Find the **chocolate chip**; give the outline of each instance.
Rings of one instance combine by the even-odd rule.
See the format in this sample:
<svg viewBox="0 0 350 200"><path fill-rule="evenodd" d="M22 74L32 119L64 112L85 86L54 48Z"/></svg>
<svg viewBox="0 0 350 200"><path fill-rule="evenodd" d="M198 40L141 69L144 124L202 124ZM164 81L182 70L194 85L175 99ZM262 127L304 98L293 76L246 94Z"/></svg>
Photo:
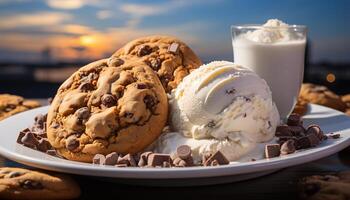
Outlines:
<svg viewBox="0 0 350 200"><path fill-rule="evenodd" d="M131 118L129 119L133 118L134 114L129 112L126 112L124 115L125 118Z"/></svg>
<svg viewBox="0 0 350 200"><path fill-rule="evenodd" d="M17 138L17 143L22 144L23 144L21 140L22 140L22 138L27 134L25 133L31 132L29 128L27 128L25 129L20 132L18 137Z"/></svg>
<svg viewBox="0 0 350 200"><path fill-rule="evenodd" d="M115 152L113 152L111 153L107 155L106 154L105 165L116 165L119 157L119 154Z"/></svg>
<svg viewBox="0 0 350 200"><path fill-rule="evenodd" d="M42 128L44 124L45 121L46 123L47 115L47 114L44 115L40 114L34 117L36 118L33 120L35 120L35 124L37 124L41 126Z"/></svg>
<svg viewBox="0 0 350 200"><path fill-rule="evenodd" d="M90 112L88 107L81 107L83 108L79 108L75 113L76 116L80 119L88 119L90 116Z"/></svg>
<svg viewBox="0 0 350 200"><path fill-rule="evenodd" d="M122 157L119 157L117 161L117 164L126 164L127 166L131 166L135 167L136 166L136 162L134 158L131 154L128 154Z"/></svg>
<svg viewBox="0 0 350 200"><path fill-rule="evenodd" d="M160 68L161 64L161 60L158 58L154 58L156 59L152 59L150 62L150 65L152 69L157 70Z"/></svg>
<svg viewBox="0 0 350 200"><path fill-rule="evenodd" d="M310 134L309 133L306 137L309 139L310 143L311 148L312 147L316 147L315 146L319 145L320 141L316 134L314 133Z"/></svg>
<svg viewBox="0 0 350 200"><path fill-rule="evenodd" d="M305 130L303 126L299 125L297 126L289 126L289 129L293 135L294 136L299 137L304 136L304 134Z"/></svg>
<svg viewBox="0 0 350 200"><path fill-rule="evenodd" d="M14 178L20 176L24 174L23 172L22 172L15 171L11 172L5 177L10 178Z"/></svg>
<svg viewBox="0 0 350 200"><path fill-rule="evenodd" d="M310 141L308 137L306 136L302 137L301 137L297 139L297 141L296 148L299 149L305 149L311 147Z"/></svg>
<svg viewBox="0 0 350 200"><path fill-rule="evenodd" d="M38 150L43 152L47 152L47 150L52 149L52 147L48 140L46 138L42 138L38 141L37 148Z"/></svg>
<svg viewBox="0 0 350 200"><path fill-rule="evenodd" d="M93 162L91 163L95 164L104 165L105 163L106 157L104 155L100 154L96 154L93 158Z"/></svg>
<svg viewBox="0 0 350 200"><path fill-rule="evenodd" d="M178 53L179 49L179 43L172 43L168 48L168 52L170 52L176 54Z"/></svg>
<svg viewBox="0 0 350 200"><path fill-rule="evenodd" d="M147 89L148 88L147 84L143 83L137 83L136 87L137 85L137 89Z"/></svg>
<svg viewBox="0 0 350 200"><path fill-rule="evenodd" d="M319 139L319 140L323 140L324 139L324 135L321 129L318 125L310 125L307 129L306 133L307 135L311 134L315 134Z"/></svg>
<svg viewBox="0 0 350 200"><path fill-rule="evenodd" d="M280 154L280 145L278 144L269 144L265 145L265 158L269 158L278 157Z"/></svg>
<svg viewBox="0 0 350 200"><path fill-rule="evenodd" d="M102 104L108 108L114 106L116 106L117 102L116 98L113 95L109 94L104 94L101 99Z"/></svg>
<svg viewBox="0 0 350 200"><path fill-rule="evenodd" d="M205 125L210 128L214 128L216 125L216 123L212 120L208 122L209 123Z"/></svg>
<svg viewBox="0 0 350 200"><path fill-rule="evenodd" d="M69 136L66 140L66 147L69 151L73 151L74 150L80 146L80 142L79 141L76 137L75 135L73 135Z"/></svg>
<svg viewBox="0 0 350 200"><path fill-rule="evenodd" d="M211 166L211 164L215 159L219 166L220 165L224 165L229 164L229 160L219 151L215 152L212 156L208 158L204 164L204 166Z"/></svg>
<svg viewBox="0 0 350 200"><path fill-rule="evenodd" d="M186 159L190 157L191 155L191 150L190 146L186 145L182 145L176 148L178 149L176 150L178 157L182 159Z"/></svg>
<svg viewBox="0 0 350 200"><path fill-rule="evenodd" d="M276 134L275 132L276 137L283 137L288 136L288 137L293 135L288 126L286 125L280 125L276 127Z"/></svg>
<svg viewBox="0 0 350 200"><path fill-rule="evenodd" d="M287 124L290 126L296 126L300 125L301 121L301 119L300 115L296 114L297 113L292 113L288 118L287 120Z"/></svg>
<svg viewBox="0 0 350 200"><path fill-rule="evenodd" d="M294 143L294 140L287 140L287 141L283 143L280 149L280 153L281 155L285 155L290 154L295 152L296 150Z"/></svg>
<svg viewBox="0 0 350 200"><path fill-rule="evenodd" d="M22 188L27 189L42 189L44 188L42 184L40 182L32 180L26 179L28 180L25 180L21 183L20 184Z"/></svg>
<svg viewBox="0 0 350 200"><path fill-rule="evenodd" d="M86 82L82 83L79 87L79 90L83 92L85 92L90 91L94 89L94 85L92 83L88 82Z"/></svg>
<svg viewBox="0 0 350 200"><path fill-rule="evenodd" d="M236 89L232 88L230 89L228 89L224 92L227 94L234 94L236 91Z"/></svg>
<svg viewBox="0 0 350 200"><path fill-rule="evenodd" d="M32 132L26 132L24 136L23 136L21 140L22 144L31 148L35 148L38 143L38 141L35 137Z"/></svg>
<svg viewBox="0 0 350 200"><path fill-rule="evenodd" d="M146 95L144 98L144 100L143 100L146 106L146 108L151 109L149 110L153 110L155 105L156 105L156 101L154 97L150 95Z"/></svg>
<svg viewBox="0 0 350 200"><path fill-rule="evenodd" d="M48 151L47 149L46 154L57 157L61 157L62 156L58 155L56 150L52 149L49 150Z"/></svg>
<svg viewBox="0 0 350 200"><path fill-rule="evenodd" d="M108 61L107 65L111 67L116 67L120 66L124 64L124 60L119 58L113 57L112 57L108 59Z"/></svg>
<svg viewBox="0 0 350 200"><path fill-rule="evenodd" d="M163 165L163 162L167 162L171 163L172 162L171 158L169 154L164 154L154 153L148 156L148 162L147 160L148 166L154 166L152 167L161 166Z"/></svg>
<svg viewBox="0 0 350 200"><path fill-rule="evenodd" d="M149 151L147 152L145 152L140 155L140 158L138 164L139 167L143 167L143 166L147 165L147 163L149 155L150 155L154 152Z"/></svg>
<svg viewBox="0 0 350 200"><path fill-rule="evenodd" d="M142 45L138 50L137 55L140 57L150 54L152 52L152 48L148 45Z"/></svg>

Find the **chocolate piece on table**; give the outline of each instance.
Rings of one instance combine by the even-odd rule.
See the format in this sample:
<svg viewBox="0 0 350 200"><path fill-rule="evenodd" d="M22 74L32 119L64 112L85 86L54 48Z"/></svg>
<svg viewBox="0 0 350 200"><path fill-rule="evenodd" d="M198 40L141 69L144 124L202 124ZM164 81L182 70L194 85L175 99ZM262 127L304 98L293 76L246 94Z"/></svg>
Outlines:
<svg viewBox="0 0 350 200"><path fill-rule="evenodd" d="M106 160L105 156L101 154L96 154L93 158L93 164L97 164L104 165L105 164L105 160Z"/></svg>
<svg viewBox="0 0 350 200"><path fill-rule="evenodd" d="M186 159L190 157L192 152L191 153L191 149L190 146L186 145L182 145L178 147L177 146L177 151L176 149L178 157L182 159Z"/></svg>
<svg viewBox="0 0 350 200"><path fill-rule="evenodd" d="M107 155L106 154L105 165L116 165L119 157L119 154L115 152L113 152L111 153Z"/></svg>
<svg viewBox="0 0 350 200"><path fill-rule="evenodd" d="M170 156L171 155L167 154L154 153L148 156L148 166L152 166L154 167L159 166L163 166L163 162L167 162L171 163L172 161Z"/></svg>
<svg viewBox="0 0 350 200"><path fill-rule="evenodd" d="M211 166L211 164L215 159L219 166L220 165L224 165L229 164L229 160L219 151L216 152L205 161L204 166Z"/></svg>
<svg viewBox="0 0 350 200"><path fill-rule="evenodd" d="M276 137L284 137L293 136L292 132L290 131L289 126L285 125L280 125L276 127L276 134L275 132Z"/></svg>
<svg viewBox="0 0 350 200"><path fill-rule="evenodd" d="M177 43L172 43L168 48L168 52L170 52L176 54L178 53L179 49L179 44Z"/></svg>
<svg viewBox="0 0 350 200"><path fill-rule="evenodd" d="M290 126L296 126L301 125L301 119L300 115L296 114L297 113L292 113L288 118L287 120L287 124Z"/></svg>
<svg viewBox="0 0 350 200"><path fill-rule="evenodd" d="M271 158L280 156L280 145L278 144L268 144L266 145L265 146L265 158Z"/></svg>
<svg viewBox="0 0 350 200"><path fill-rule="evenodd" d="M294 142L294 140L287 140L287 141L283 143L281 147L280 152L281 155L285 155L290 154L295 152L296 150Z"/></svg>

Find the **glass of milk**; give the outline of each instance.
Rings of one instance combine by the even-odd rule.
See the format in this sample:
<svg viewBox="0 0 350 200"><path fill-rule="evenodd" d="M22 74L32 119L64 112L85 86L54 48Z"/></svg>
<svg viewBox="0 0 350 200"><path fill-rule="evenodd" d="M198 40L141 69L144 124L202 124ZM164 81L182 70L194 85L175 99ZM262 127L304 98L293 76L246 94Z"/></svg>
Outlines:
<svg viewBox="0 0 350 200"><path fill-rule="evenodd" d="M239 25L231 27L234 58L234 62L241 65L249 68L257 73L261 78L265 79L271 89L273 98L282 119L286 119L293 109L296 103L303 78L305 56L305 52L307 29L305 26L297 25L288 25L279 20L273 19L262 25Z"/></svg>

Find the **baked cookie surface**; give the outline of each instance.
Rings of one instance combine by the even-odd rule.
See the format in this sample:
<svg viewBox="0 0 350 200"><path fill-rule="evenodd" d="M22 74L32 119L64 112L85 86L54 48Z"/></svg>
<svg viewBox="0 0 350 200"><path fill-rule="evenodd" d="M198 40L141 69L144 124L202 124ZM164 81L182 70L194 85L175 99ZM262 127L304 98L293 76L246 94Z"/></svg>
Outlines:
<svg viewBox="0 0 350 200"><path fill-rule="evenodd" d="M32 100L25 100L23 97L15 95L7 94L0 94L0 120L2 120L13 115L30 109L35 108L40 106L40 103L36 101Z"/></svg>
<svg viewBox="0 0 350 200"><path fill-rule="evenodd" d="M299 188L300 194L301 199L312 200L345 200L350 199L350 171L345 171L337 174L329 175L317 175L306 177L301 180L299 184Z"/></svg>
<svg viewBox="0 0 350 200"><path fill-rule="evenodd" d="M305 115L306 111L307 113L308 101L304 99L300 96L299 96L296 104L294 108L293 113L296 113L300 115Z"/></svg>
<svg viewBox="0 0 350 200"><path fill-rule="evenodd" d="M327 87L308 83L304 83L301 88L300 93L301 98L311 103L317 104L325 106L344 112L346 109L346 104L342 101L340 96L337 95L328 89Z"/></svg>
<svg viewBox="0 0 350 200"><path fill-rule="evenodd" d="M155 35L136 39L128 43L123 47L114 53L112 57L128 57L128 59L138 59L143 61L149 65L157 74L163 86L168 93L178 85L183 78L187 75L194 69L198 68L202 63L198 57L185 43L174 37L169 36L165 36Z"/></svg>
<svg viewBox="0 0 350 200"><path fill-rule="evenodd" d="M36 171L18 168L9 168L5 167L0 169L0 199L71 199L76 198L80 196L80 189L78 185L69 177L65 175L59 174L55 174L51 175Z"/></svg>
<svg viewBox="0 0 350 200"><path fill-rule="evenodd" d="M107 154L112 152L116 152L124 154L138 152L142 150L155 140L160 134L166 122L168 109L167 96L155 72L143 62L131 62L125 60L115 59L107 63L107 59L103 59L89 64L81 68L63 83L59 89L51 105L47 119L47 132L48 140L58 153L67 159L86 162L90 162L95 154Z"/></svg>

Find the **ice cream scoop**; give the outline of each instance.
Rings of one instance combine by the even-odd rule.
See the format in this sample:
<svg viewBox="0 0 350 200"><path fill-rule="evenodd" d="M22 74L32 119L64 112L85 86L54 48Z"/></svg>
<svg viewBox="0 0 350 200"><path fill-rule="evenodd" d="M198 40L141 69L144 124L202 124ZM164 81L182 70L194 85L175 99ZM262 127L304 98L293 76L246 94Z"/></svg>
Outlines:
<svg viewBox="0 0 350 200"><path fill-rule="evenodd" d="M194 148L194 154L202 154L208 152L213 152L220 150L231 161L235 160L246 154L254 148L256 143L268 141L273 138L276 127L279 122L279 115L276 107L272 100L271 92L267 83L252 71L246 68L227 61L214 61L195 70L185 77L176 89L172 91L170 102L171 108L171 114L170 119L172 129L182 136L168 136L163 136L158 144L158 150L169 152L173 145L180 145L184 143Z"/></svg>

